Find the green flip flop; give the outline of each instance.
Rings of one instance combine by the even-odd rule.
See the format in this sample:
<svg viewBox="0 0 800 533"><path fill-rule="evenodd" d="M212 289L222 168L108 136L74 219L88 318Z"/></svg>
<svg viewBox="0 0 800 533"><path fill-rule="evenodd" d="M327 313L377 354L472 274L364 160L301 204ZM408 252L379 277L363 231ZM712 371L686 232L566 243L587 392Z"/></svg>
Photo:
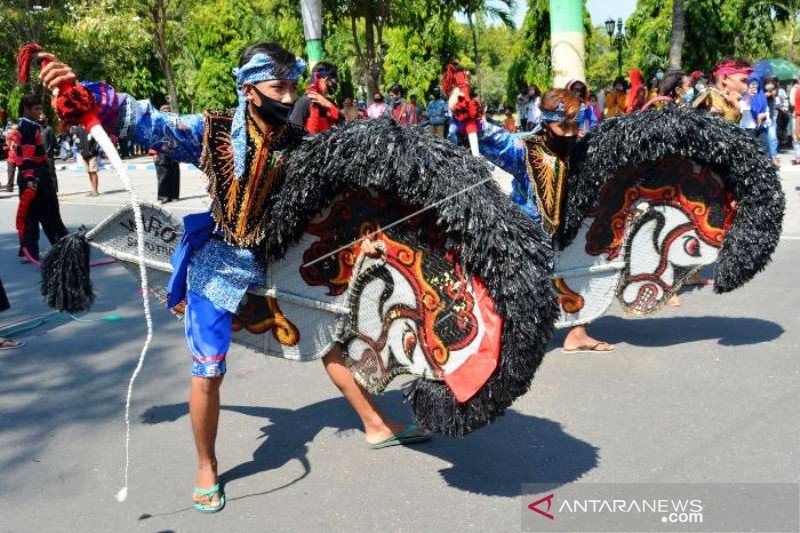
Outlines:
<svg viewBox="0 0 800 533"><path fill-rule="evenodd" d="M208 497L209 501L213 501L214 495L219 494L219 503L215 505L213 504L210 505L199 502L194 502L194 507L200 511L206 513L215 513L221 511L225 505L225 498L224 494L220 489L219 482L209 489L194 488L194 494L200 494Z"/></svg>
<svg viewBox="0 0 800 533"><path fill-rule="evenodd" d="M401 432L392 436L381 442L369 445L370 449L379 449L399 445L413 444L427 441L431 439L431 433L427 432L423 434L412 435L421 428L416 424L412 424L407 428Z"/></svg>

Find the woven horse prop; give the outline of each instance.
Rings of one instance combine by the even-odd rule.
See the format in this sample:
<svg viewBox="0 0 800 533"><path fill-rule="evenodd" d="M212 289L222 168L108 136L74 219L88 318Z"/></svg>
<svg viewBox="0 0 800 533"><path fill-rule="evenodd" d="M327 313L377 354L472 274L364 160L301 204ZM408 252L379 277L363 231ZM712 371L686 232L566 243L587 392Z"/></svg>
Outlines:
<svg viewBox="0 0 800 533"><path fill-rule="evenodd" d="M554 284L559 295L559 328L588 323L604 314L616 298L627 316L647 317L659 312L692 276L715 262L714 292L722 293L737 289L766 266L779 241L785 201L778 175L770 160L744 131L721 119L694 111L670 107L609 120L592 130L572 155L565 193L564 220L555 237L555 265Z"/></svg>
<svg viewBox="0 0 800 533"><path fill-rule="evenodd" d="M616 295L634 312L652 312L700 265L717 261L715 291L729 291L741 286L766 265L779 238L783 201L777 178L751 140L712 118L666 110L607 123L587 139L570 172L564 222L555 239L558 257L554 270L550 240L491 182L486 164L445 141L388 120L355 122L318 135L290 155L285 184L269 205L272 219L267 238L267 278L262 286L251 288L234 321L234 341L266 354L302 361L318 359L338 344L358 381L373 393L381 392L394 377L407 373L415 377L404 390L418 423L444 434L462 436L492 421L529 388L556 323L564 327L583 318L569 300L602 298L601 315ZM168 259L182 231L181 223L159 207L144 205L142 221L152 290L162 297L171 266ZM90 244L133 268L138 260L131 251L138 245L129 208L109 218L87 234ZM668 126L697 134L690 146L653 141ZM608 157L634 135L645 145L620 161ZM735 153L709 148L724 135ZM372 247L362 248L362 238L369 236Z"/></svg>
<svg viewBox="0 0 800 533"><path fill-rule="evenodd" d="M357 380L374 394L383 390L394 377L404 373L419 377L404 389L416 419L426 427L450 435L463 435L494 420L519 396L527 391L552 333L557 301L549 279L552 254L550 243L524 214L510 207L482 161L444 141L384 119L356 122L316 136L291 153L284 182L267 206L271 220L265 240L266 278L261 286L251 287L234 320L234 342L266 354L301 361L316 360L339 345ZM172 269L170 259L183 231L182 223L157 206L142 205L143 245L151 292L165 300L165 285ZM133 252L139 245L131 209L125 208L86 233L88 243L134 270L140 261ZM369 236L371 250L362 250L363 238Z"/></svg>

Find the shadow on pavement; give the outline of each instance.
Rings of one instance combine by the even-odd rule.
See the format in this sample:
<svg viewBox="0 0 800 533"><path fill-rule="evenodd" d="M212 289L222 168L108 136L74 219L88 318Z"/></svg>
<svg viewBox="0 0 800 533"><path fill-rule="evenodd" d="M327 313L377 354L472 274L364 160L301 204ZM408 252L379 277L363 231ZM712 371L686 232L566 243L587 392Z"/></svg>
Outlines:
<svg viewBox="0 0 800 533"><path fill-rule="evenodd" d="M577 480L598 464L598 448L566 433L558 422L509 411L494 424L462 439L435 436L432 441L411 447L415 451L434 456L453 465L438 471L447 484L460 490L493 496L518 497L523 483L544 483L555 487ZM262 428L264 442L254 451L252 460L233 467L220 475L221 482L226 483L278 468L292 460L297 460L303 465L304 473L289 484L267 491L273 492L298 482L310 473L311 465L308 459L308 445L323 428L332 427L342 432L361 430L356 417L343 397L323 401L295 410L271 407L222 405L222 409L269 420L271 424ZM188 404L180 403L153 407L144 412L141 419L146 425L172 421L188 414ZM402 403L400 391L392 391L381 396L381 402ZM238 499L266 494L266 492L242 496ZM365 451L365 453L387 453L378 451ZM388 453L386 461L392 460Z"/></svg>
<svg viewBox="0 0 800 533"><path fill-rule="evenodd" d="M120 395L133 367L132 350L119 350L120 346L145 335L145 326L136 306L138 299L135 285L124 271L117 269L100 273L96 277L101 280L98 301L89 314L80 316L80 323L64 315L53 316L41 322L41 326L16 336L29 342L23 349L1 352L0 360L3 370L3 379L0 385L0 434L9 444L0 455L0 472L9 473L35 460L51 445L57 445L59 433L63 428L78 426L88 427L96 423L119 418L123 404ZM39 289L35 277L29 273L17 277L24 277L24 283L16 278L11 284L14 297L12 305L26 306L25 298L38 298L32 292ZM121 313L124 317L121 322L106 322L102 317L109 313ZM157 362L159 350L153 347L151 355ZM26 321L36 323L33 316L23 316ZM29 284L23 292L20 286ZM0 494L4 490L0 482Z"/></svg>
<svg viewBox="0 0 800 533"><path fill-rule="evenodd" d="M718 344L724 346L738 346L758 344L773 341L786 332L782 326L774 322L757 318L741 317L702 316L668 317L644 319L628 319L612 316L604 316L591 324L589 328L590 334L611 343L623 343L635 346L648 347L665 347L700 341L717 339ZM554 345L560 346L568 330L558 330L553 340Z"/></svg>

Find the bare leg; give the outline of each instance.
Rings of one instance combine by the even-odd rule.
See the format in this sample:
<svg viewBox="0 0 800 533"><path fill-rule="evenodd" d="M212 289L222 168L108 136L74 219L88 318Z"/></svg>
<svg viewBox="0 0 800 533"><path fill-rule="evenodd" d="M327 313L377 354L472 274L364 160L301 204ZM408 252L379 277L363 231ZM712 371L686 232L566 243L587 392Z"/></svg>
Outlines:
<svg viewBox="0 0 800 533"><path fill-rule="evenodd" d="M698 272L689 277L689 278L684 285L689 286L702 286L713 285L713 280L704 277Z"/></svg>
<svg viewBox="0 0 800 533"><path fill-rule="evenodd" d="M322 359L326 370L333 383L337 386L356 412L364 425L365 439L368 444L375 444L403 431L407 427L404 423L397 422L389 418L378 409L369 393L356 382L352 374L346 367L340 348L337 346Z"/></svg>
<svg viewBox="0 0 800 533"><path fill-rule="evenodd" d="M582 349L587 350L591 350L599 352L606 352L613 351L615 347L608 343L595 339L589 335L586 326L582 325L573 327L569 332L566 337L563 344L563 349L569 351Z"/></svg>
<svg viewBox="0 0 800 533"><path fill-rule="evenodd" d="M93 193L98 193L99 191L99 177L97 173L95 172L91 172L89 173L91 188Z"/></svg>
<svg viewBox="0 0 800 533"><path fill-rule="evenodd" d="M209 489L217 483L217 461L215 453L215 443L218 425L220 406L220 396L219 391L223 378L210 378L192 377L190 391L189 405L192 425L198 457L198 473L195 486L204 489ZM219 496L215 495L210 502L207 496L195 494L193 500L200 503L215 505L219 502Z"/></svg>

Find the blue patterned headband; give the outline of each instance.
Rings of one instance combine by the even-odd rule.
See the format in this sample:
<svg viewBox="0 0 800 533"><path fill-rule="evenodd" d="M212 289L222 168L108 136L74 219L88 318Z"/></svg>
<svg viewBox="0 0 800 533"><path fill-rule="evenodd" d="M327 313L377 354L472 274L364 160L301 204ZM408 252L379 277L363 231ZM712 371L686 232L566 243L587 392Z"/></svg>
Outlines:
<svg viewBox="0 0 800 533"><path fill-rule="evenodd" d="M566 111L564 103L560 102L554 111L541 111L541 117L542 121L547 122L566 122ZM577 122L579 118L577 115L573 120L573 121ZM583 108L583 104L581 107Z"/></svg>
<svg viewBox="0 0 800 533"><path fill-rule="evenodd" d="M236 78L238 101L238 105L233 120L231 132L235 175L238 180L244 173L246 162L246 154L247 140L245 115L247 108L247 100L244 94L243 87L245 83L254 84L264 81L283 79L295 81L303 74L306 68L306 62L300 58L296 58L295 64L283 77L276 74L274 61L269 55L262 53L257 53L244 66L235 68L231 71Z"/></svg>

